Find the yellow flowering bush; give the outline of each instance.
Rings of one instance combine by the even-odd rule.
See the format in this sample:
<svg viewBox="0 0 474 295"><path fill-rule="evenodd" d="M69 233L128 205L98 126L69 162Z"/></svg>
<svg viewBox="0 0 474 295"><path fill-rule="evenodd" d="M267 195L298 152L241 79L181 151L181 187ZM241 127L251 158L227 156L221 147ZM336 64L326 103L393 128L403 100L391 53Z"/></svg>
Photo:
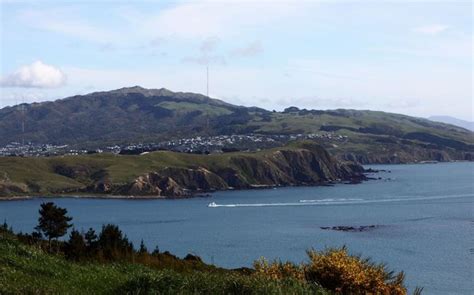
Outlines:
<svg viewBox="0 0 474 295"><path fill-rule="evenodd" d="M305 265L305 273L307 282L315 282L328 289L343 294L383 294L392 295L406 294L407 290L403 285L404 276L403 272L396 275L386 270L384 266L375 264L366 259L349 255L345 247L338 249L330 249L320 252L313 250L308 251L308 255L310 259L309 265Z"/></svg>
<svg viewBox="0 0 474 295"><path fill-rule="evenodd" d="M291 278L300 281L305 281L305 274L303 269L298 265L288 262L274 261L270 263L263 257L258 260L254 262L254 266L256 275L261 275L277 280L282 280L287 278Z"/></svg>
<svg viewBox="0 0 474 295"><path fill-rule="evenodd" d="M268 277L272 279L279 280L290 278L309 283L319 285L338 294L360 294L403 295L408 293L403 284L404 278L403 271L395 275L391 272L387 271L383 265L374 264L367 259L363 259L357 256L350 255L345 247L342 248L325 250L320 252L313 250L308 250L309 262L298 265L288 262L274 261L270 263L266 260L262 258L254 263L255 274Z"/></svg>

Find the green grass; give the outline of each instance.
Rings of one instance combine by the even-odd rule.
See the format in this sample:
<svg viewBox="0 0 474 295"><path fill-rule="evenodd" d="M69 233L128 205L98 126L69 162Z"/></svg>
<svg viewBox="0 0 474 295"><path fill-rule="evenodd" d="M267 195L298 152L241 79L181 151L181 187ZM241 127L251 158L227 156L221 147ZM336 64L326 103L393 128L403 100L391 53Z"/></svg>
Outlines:
<svg viewBox="0 0 474 295"><path fill-rule="evenodd" d="M413 132L425 132L442 137L460 141L470 144L474 144L474 138L470 132L458 127L430 121L423 119L398 114L375 111L356 111L346 110L347 114L338 116L332 114L326 113L318 115L311 114L303 115L299 115L295 113L272 113L272 122L263 122L259 120L254 120L248 124L259 127L255 132L274 133L293 133L297 132L308 133L315 133L319 132L321 126L333 125L354 128L363 128L384 125L395 129L402 134ZM345 130L338 130L336 134L344 134ZM351 134L357 137L358 134Z"/></svg>
<svg viewBox="0 0 474 295"><path fill-rule="evenodd" d="M166 101L159 104L159 106L167 109L175 111L179 115L185 113L187 113L198 110L205 114L212 115L210 116L224 115L232 113L230 110L224 107L219 107L214 105L202 104L193 103L187 102L178 102Z"/></svg>
<svg viewBox="0 0 474 295"><path fill-rule="evenodd" d="M142 265L130 263L101 264L95 263L76 263L68 261L60 256L48 254L34 247L22 244L13 237L0 234L0 294L327 294L323 289L293 280L278 281L228 270L224 271L197 271L179 272L167 269L163 270L157 270Z"/></svg>

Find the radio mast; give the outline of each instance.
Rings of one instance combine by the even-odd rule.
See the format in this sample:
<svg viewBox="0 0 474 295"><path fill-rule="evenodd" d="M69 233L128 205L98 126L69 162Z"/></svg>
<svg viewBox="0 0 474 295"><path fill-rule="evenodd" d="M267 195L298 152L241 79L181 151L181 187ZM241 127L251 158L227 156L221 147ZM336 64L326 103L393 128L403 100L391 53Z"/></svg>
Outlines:
<svg viewBox="0 0 474 295"><path fill-rule="evenodd" d="M208 136L210 136L210 123L209 108L205 108L207 109L206 114L206 119L205 134ZM209 63L206 67L206 95L208 99L209 97Z"/></svg>
<svg viewBox="0 0 474 295"><path fill-rule="evenodd" d="M24 96L22 96L22 102L20 106L21 124L21 128L22 136L21 134L22 142L22 146L26 145L25 144L25 124L26 110L25 105Z"/></svg>

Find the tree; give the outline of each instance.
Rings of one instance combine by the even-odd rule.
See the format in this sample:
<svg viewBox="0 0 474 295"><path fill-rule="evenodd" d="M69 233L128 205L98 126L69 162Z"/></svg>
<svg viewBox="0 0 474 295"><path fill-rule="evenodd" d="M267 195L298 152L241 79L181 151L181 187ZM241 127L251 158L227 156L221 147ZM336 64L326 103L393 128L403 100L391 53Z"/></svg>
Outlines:
<svg viewBox="0 0 474 295"><path fill-rule="evenodd" d="M77 261L83 259L86 255L87 247L86 249L86 244L84 238L84 236L78 231L74 229L73 229L70 234L69 240L67 242L65 246L65 254L68 259L75 260Z"/></svg>
<svg viewBox="0 0 474 295"><path fill-rule="evenodd" d="M98 239L98 248L101 253L102 257L107 260L112 261L119 259L128 258L132 256L133 252L133 246L126 236L124 236L122 232L117 225L108 224L103 227Z"/></svg>
<svg viewBox="0 0 474 295"><path fill-rule="evenodd" d="M72 226L69 222L73 219L65 214L67 214L67 209L56 206L53 202L41 203L39 212L40 216L38 219L38 225L36 229L44 234L48 239L49 250L51 251L51 239L57 239L63 236L67 233L68 228Z"/></svg>
<svg viewBox="0 0 474 295"><path fill-rule="evenodd" d="M160 250L158 245L156 246L155 247L155 248L152 252L151 254L155 256L158 256L160 254Z"/></svg>
<svg viewBox="0 0 474 295"><path fill-rule="evenodd" d="M98 238L94 229L93 228L89 228L89 229L85 235L85 238L87 247L92 248L94 247L97 241L97 237Z"/></svg>
<svg viewBox="0 0 474 295"><path fill-rule="evenodd" d="M13 234L13 228L11 226L9 227L5 218L3 225L1 226L0 227L0 231L8 234Z"/></svg>
<svg viewBox="0 0 474 295"><path fill-rule="evenodd" d="M144 243L143 239L142 239L140 244L139 253L139 254L143 254L148 253L148 250Z"/></svg>

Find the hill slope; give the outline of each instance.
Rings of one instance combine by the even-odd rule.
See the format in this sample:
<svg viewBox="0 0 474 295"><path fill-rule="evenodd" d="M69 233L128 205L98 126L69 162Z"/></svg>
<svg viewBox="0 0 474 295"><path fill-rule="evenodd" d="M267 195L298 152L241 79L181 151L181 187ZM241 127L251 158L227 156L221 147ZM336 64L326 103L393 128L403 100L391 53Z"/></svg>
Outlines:
<svg viewBox="0 0 474 295"><path fill-rule="evenodd" d="M264 186L295 185L312 185L341 180L352 181L359 181L364 178L362 166L352 164L345 164L335 160L321 147L311 142L301 142L285 147L253 153L233 153L206 155L199 155L161 151L139 156L100 154L85 156L75 156L40 158L0 157L0 196L80 193L137 196L186 197L195 192L202 192L214 190L241 189Z"/></svg>
<svg viewBox="0 0 474 295"><path fill-rule="evenodd" d="M220 269L212 266L206 266L199 270L193 270L190 266L186 269L173 269L168 265L157 267L146 266L141 263L133 263L122 261L108 264L93 262L74 262L66 259L62 256L49 254L39 249L37 245L31 246L20 243L16 238L8 236L0 232L0 294L262 294L266 293L277 294L330 294L323 289L293 280L285 282L254 276L242 274L236 271ZM186 261L176 258L177 261Z"/></svg>
<svg viewBox="0 0 474 295"><path fill-rule="evenodd" d="M164 89L145 89L137 86L105 92L98 92L50 102L27 104L0 109L0 146L13 141L19 141L22 136L21 123L23 116L26 123L25 140L43 143L70 144L81 146L100 146L111 143L119 143L157 141L201 135L244 134L252 133L267 134L328 133L347 136L347 140L341 143L321 141L323 145L339 158L357 160L363 163L386 163L411 162L425 160L472 160L474 152L474 138L473 133L465 129L451 125L403 115L371 111L341 110L300 110L294 107L288 109L283 112L272 112L258 108L249 108L233 105L198 94L174 92Z"/></svg>

